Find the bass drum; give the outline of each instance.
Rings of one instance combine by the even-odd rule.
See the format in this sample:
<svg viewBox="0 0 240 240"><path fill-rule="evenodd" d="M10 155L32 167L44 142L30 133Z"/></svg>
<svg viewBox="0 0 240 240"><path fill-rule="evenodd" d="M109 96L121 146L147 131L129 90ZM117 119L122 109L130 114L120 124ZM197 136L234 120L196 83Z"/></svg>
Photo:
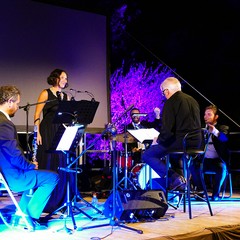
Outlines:
<svg viewBox="0 0 240 240"><path fill-rule="evenodd" d="M142 189L142 190L146 190L147 189L147 185L149 181L150 177L152 178L150 179L156 178L160 178L160 177L148 164L144 163L141 163L134 166L131 171L131 177L132 181L136 187Z"/></svg>

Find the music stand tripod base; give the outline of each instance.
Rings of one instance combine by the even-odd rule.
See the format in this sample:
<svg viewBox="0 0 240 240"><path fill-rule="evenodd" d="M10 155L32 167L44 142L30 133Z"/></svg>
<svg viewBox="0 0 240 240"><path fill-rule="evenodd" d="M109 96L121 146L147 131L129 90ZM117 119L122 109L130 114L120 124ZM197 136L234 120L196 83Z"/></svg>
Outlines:
<svg viewBox="0 0 240 240"><path fill-rule="evenodd" d="M82 137L85 130L86 126L92 122L99 104L99 102L82 100L80 101L60 101L54 118L53 123L61 123L60 127L55 135L51 146L49 151L55 152L59 151L65 153L67 157L66 165L67 167L63 168L59 168L67 173L67 201L62 206L52 213L45 217L47 218L58 211L65 207L66 207L67 215L65 216L65 220L64 227L58 231L65 229L70 234L73 230L66 227L66 218L71 217L74 230L76 230L77 228L72 208L73 208L73 203L70 199L70 178L69 174L73 172L73 171L70 167L75 161L70 164L70 154L76 152L76 149ZM77 209L88 217L92 220L93 218L83 211L75 206L74 207ZM69 126L65 124L71 124Z"/></svg>
<svg viewBox="0 0 240 240"><path fill-rule="evenodd" d="M130 227L127 226L122 223L120 223L116 217L116 204L117 200L116 195L116 187L117 189L116 182L117 176L116 171L117 173L116 164L116 142L116 137L114 137L112 141L112 154L111 154L113 162L113 187L112 191L113 199L112 216L109 223L108 224L104 224L92 226L86 227L80 227L76 230L78 231L82 231L83 230L96 228L100 227L111 226L117 226L131 230L136 232L140 234L143 234L143 231L141 230Z"/></svg>

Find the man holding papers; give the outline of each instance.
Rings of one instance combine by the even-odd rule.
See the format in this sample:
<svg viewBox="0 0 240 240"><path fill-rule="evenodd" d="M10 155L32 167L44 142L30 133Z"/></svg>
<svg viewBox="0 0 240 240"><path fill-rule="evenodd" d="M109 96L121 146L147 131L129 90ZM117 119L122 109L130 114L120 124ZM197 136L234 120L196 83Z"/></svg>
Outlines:
<svg viewBox="0 0 240 240"><path fill-rule="evenodd" d="M160 86L160 89L163 95L167 99L164 105L162 113L162 123L159 136L153 140L152 144L142 155L142 161L146 163L162 178L163 178L167 175L166 170L166 164L164 160L163 162L163 157L167 155L169 151L174 150L183 150L182 144L183 138L186 133L192 130L199 129L201 128L200 113L199 105L197 101L192 97L182 92L181 88L181 84L178 79L173 77L169 77L164 80ZM171 168L168 173L168 178L169 188L177 190L184 190L186 181L183 176L179 174Z"/></svg>

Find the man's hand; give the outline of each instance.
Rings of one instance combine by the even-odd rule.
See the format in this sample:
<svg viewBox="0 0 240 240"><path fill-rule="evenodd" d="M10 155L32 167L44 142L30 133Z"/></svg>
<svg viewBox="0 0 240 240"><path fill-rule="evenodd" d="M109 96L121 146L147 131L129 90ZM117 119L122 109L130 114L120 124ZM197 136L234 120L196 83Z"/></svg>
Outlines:
<svg viewBox="0 0 240 240"><path fill-rule="evenodd" d="M160 108L156 107L154 108L154 112L155 114L157 119L160 119L160 111L161 113Z"/></svg>
<svg viewBox="0 0 240 240"><path fill-rule="evenodd" d="M208 130L211 134L214 128L215 128L214 125L213 125L209 123L207 123L208 129Z"/></svg>
<svg viewBox="0 0 240 240"><path fill-rule="evenodd" d="M207 126L208 124L208 131L217 137L219 136L219 132L215 127L214 125L208 123Z"/></svg>

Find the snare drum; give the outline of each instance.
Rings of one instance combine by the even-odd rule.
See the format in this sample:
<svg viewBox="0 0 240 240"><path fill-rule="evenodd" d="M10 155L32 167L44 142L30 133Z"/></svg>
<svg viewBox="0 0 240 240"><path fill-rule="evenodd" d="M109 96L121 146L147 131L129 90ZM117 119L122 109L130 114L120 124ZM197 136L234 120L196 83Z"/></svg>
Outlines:
<svg viewBox="0 0 240 240"><path fill-rule="evenodd" d="M125 168L125 161L127 161L127 167L130 169L133 165L133 161L132 157L131 152L128 152L127 155L127 159L125 156L125 151L119 151L117 155L118 165L119 168Z"/></svg>
<svg viewBox="0 0 240 240"><path fill-rule="evenodd" d="M133 167L133 168L131 171L131 175L132 181L136 187L140 187L143 191L144 190L147 188L147 184L151 176L152 180L154 178L160 178L160 177L150 166L145 163L140 163Z"/></svg>

